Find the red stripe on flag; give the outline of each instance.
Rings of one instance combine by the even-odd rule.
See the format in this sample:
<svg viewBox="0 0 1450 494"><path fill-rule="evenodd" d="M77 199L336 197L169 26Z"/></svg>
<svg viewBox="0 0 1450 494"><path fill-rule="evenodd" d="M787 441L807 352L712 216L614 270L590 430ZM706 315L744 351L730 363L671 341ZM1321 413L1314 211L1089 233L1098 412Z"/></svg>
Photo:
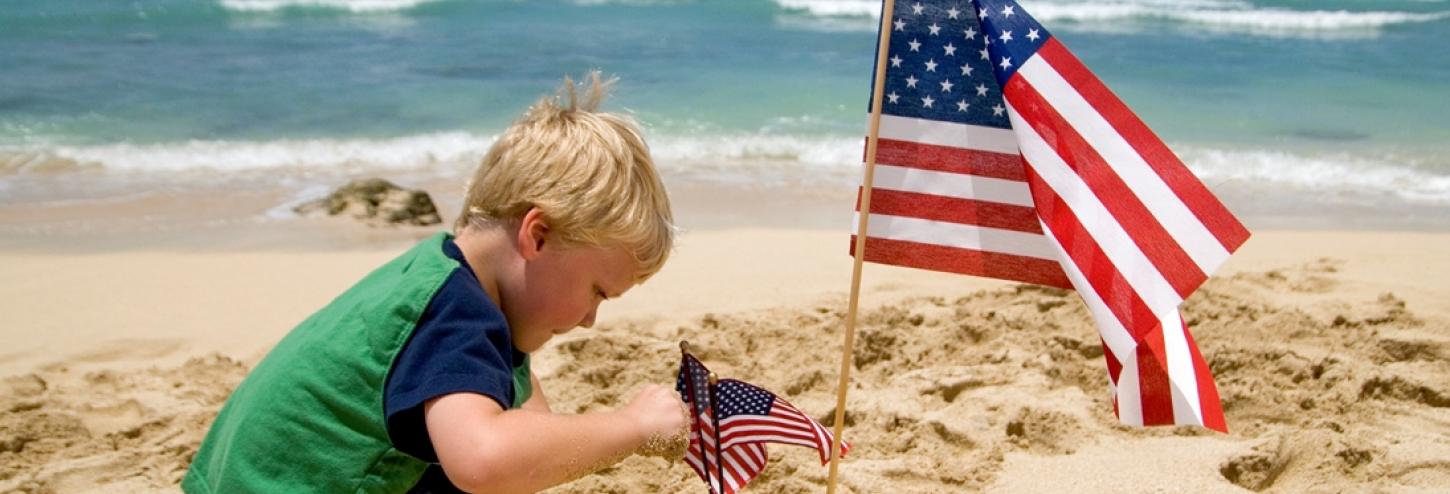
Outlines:
<svg viewBox="0 0 1450 494"><path fill-rule="evenodd" d="M1076 217L1075 212L1039 177L1029 168L1030 185L1041 216L1061 246L1087 280L1090 286L1078 289L1092 289L1113 313L1123 327L1136 341L1158 325L1159 321Z"/></svg>
<svg viewBox="0 0 1450 494"><path fill-rule="evenodd" d="M1175 423L1172 386L1168 373L1168 366L1163 333L1166 329L1159 325L1145 336L1138 339L1137 354L1140 397L1142 404L1141 412L1144 425L1171 425Z"/></svg>
<svg viewBox="0 0 1450 494"><path fill-rule="evenodd" d="M1036 52L1080 93L1083 97L1145 160L1150 166L1229 252L1233 252L1247 240L1249 232L1159 138L1114 94L1053 36Z"/></svg>
<svg viewBox="0 0 1450 494"><path fill-rule="evenodd" d="M1226 421L1217 389L1210 369L1202 355L1194 339L1189 332L1185 321L1183 329L1192 360L1198 389L1200 407L1204 427L1224 433L1228 433Z"/></svg>
<svg viewBox="0 0 1450 494"><path fill-rule="evenodd" d="M987 151L888 139L878 139L877 163L927 170L971 175L1017 181L1025 181L1020 155L999 153Z"/></svg>
<svg viewBox="0 0 1450 494"><path fill-rule="evenodd" d="M1166 409L1171 424L1172 418L1171 391L1167 377L1166 363L1160 358L1144 359L1153 356L1146 340L1161 323L1092 237L1084 228L1072 210L1029 166L1027 170L1030 186L1041 217L1068 256L1091 285L1078 290L1091 289L1102 300L1124 328L1139 342L1137 359L1139 366L1141 406L1146 424L1151 410L1155 419L1160 411ZM1157 335L1158 354L1163 355L1161 330Z"/></svg>
<svg viewBox="0 0 1450 494"><path fill-rule="evenodd" d="M1020 75L1011 79L1004 90L1004 95L1013 106L1055 152L1086 184L1138 247L1181 297L1185 298L1208 278L1201 268L1187 254L1115 171L1101 156L1042 96L1025 78Z"/></svg>
<svg viewBox="0 0 1450 494"><path fill-rule="evenodd" d="M1103 348L1106 365L1111 383L1116 387L1122 367L1121 363L1113 353L1104 340L1100 337L1100 342Z"/></svg>
<svg viewBox="0 0 1450 494"><path fill-rule="evenodd" d="M1071 283L1056 261L996 252L991 252L873 237L867 237L864 260L869 262L995 278L1026 283L1038 284L1066 289L1072 289ZM852 235L849 254L855 255L855 235Z"/></svg>
<svg viewBox="0 0 1450 494"><path fill-rule="evenodd" d="M871 213L907 217L1041 234L1040 224L1033 208L969 199L877 188L872 191ZM860 187L855 210L860 211Z"/></svg>

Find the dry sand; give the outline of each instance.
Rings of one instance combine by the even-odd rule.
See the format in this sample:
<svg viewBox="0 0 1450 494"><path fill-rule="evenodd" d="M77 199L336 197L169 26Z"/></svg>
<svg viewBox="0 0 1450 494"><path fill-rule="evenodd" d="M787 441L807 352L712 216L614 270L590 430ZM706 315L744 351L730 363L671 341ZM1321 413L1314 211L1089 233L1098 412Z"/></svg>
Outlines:
<svg viewBox="0 0 1450 494"><path fill-rule="evenodd" d="M1085 308L1072 293L890 267L868 266L848 407L846 439L856 446L842 467L842 492L1362 492L1444 492L1450 484L1450 234L1338 232L1259 232L1223 271L1185 303L1184 312L1217 378L1232 433L1224 435L1191 428L1132 429L1116 425L1107 396L1101 348ZM0 492L172 492L215 411L247 370L291 326L406 245L405 240L340 252L312 249L179 252L145 249L86 254L0 253ZM676 257L656 279L607 306L599 327L563 336L536 356L536 368L557 411L572 412L619 407L645 382L671 383L678 360L678 340L689 339L712 370L770 388L827 423L832 417L850 264L841 232L781 229L704 231L684 236ZM618 465L549 492L701 492L704 486L684 464L632 457ZM746 492L823 492L826 473L811 450L776 445L769 466Z"/></svg>

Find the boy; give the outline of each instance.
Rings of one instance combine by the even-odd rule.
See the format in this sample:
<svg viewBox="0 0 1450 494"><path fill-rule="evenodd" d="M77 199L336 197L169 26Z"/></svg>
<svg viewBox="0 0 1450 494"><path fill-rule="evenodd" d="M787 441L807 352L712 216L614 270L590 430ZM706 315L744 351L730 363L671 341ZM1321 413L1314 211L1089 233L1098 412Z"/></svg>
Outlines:
<svg viewBox="0 0 1450 494"><path fill-rule="evenodd" d="M636 453L675 458L683 457L688 417L683 403L672 389L651 385L622 410L576 415L552 414L527 357L555 335L593 324L599 302L616 297L660 270L674 241L670 205L641 136L628 118L595 112L608 86L592 73L582 102L577 100L573 81L566 79L558 95L537 102L497 140L475 173L453 235L437 234L372 273L288 334L230 396L196 455L181 488L192 493L289 492L399 492L437 489L497 493L530 492L566 482ZM419 485L426 469L432 481L442 485Z"/></svg>

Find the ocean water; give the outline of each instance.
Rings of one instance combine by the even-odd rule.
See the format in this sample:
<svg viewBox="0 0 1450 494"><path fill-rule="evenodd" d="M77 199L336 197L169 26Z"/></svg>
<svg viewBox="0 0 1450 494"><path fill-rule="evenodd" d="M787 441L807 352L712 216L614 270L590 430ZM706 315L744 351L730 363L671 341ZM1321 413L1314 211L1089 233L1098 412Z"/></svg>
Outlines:
<svg viewBox="0 0 1450 494"><path fill-rule="evenodd" d="M661 167L672 179L728 183L804 183L847 189L858 176L879 2L874 0L169 0L110 2L87 0L11 0L0 12L0 208L120 200L151 189L200 184L279 184L293 193L277 206L318 194L338 176L369 174L454 180L465 176L501 128L565 76L598 69L622 79L608 108L631 112L645 128ZM1450 3L1445 0L1026 0L1022 3L1128 103L1237 212L1276 226L1344 226L1336 221L1353 216L1359 226L1450 228Z"/></svg>

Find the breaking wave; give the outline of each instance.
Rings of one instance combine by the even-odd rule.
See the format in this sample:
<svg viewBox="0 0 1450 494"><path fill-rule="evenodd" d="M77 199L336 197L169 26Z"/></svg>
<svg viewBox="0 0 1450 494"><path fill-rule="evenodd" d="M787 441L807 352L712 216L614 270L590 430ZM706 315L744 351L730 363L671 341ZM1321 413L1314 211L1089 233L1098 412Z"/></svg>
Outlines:
<svg viewBox="0 0 1450 494"><path fill-rule="evenodd" d="M1209 30L1224 30L1266 34L1319 33L1350 32L1380 29L1395 25L1436 21L1450 18L1450 12L1430 12L1322 10L1296 10L1272 7L1259 7L1245 1L1207 0L1111 0L1088 2L1051 1L1025 2L1025 9L1040 21L1050 24L1067 25L1121 21L1148 23L1156 22L1198 27ZM876 17L880 11L880 2L868 0L774 0L781 8L822 18L843 17ZM875 30L874 23L857 25Z"/></svg>
<svg viewBox="0 0 1450 494"><path fill-rule="evenodd" d="M410 9L431 0L221 0L221 4L225 9L237 12L271 12L291 8L314 8L343 10L356 13L381 12L389 12Z"/></svg>
<svg viewBox="0 0 1450 494"><path fill-rule="evenodd" d="M493 142L495 137L458 131L385 139L328 139L257 141L193 141L164 144L113 144L90 146L0 147L0 175L88 172L147 173L218 172L366 170L389 171L440 170L451 176L469 173ZM1313 154L1274 150L1205 148L1184 145L1179 150L1184 161L1208 184L1270 184L1303 191L1337 191L1365 195L1394 197L1420 204L1450 205L1450 175L1438 162L1418 165L1415 157L1355 155L1327 153ZM858 179L863 140L859 136L730 133L711 135L655 135L648 137L655 161L662 170L698 178L734 180L783 174L815 176L829 182L850 182Z"/></svg>

